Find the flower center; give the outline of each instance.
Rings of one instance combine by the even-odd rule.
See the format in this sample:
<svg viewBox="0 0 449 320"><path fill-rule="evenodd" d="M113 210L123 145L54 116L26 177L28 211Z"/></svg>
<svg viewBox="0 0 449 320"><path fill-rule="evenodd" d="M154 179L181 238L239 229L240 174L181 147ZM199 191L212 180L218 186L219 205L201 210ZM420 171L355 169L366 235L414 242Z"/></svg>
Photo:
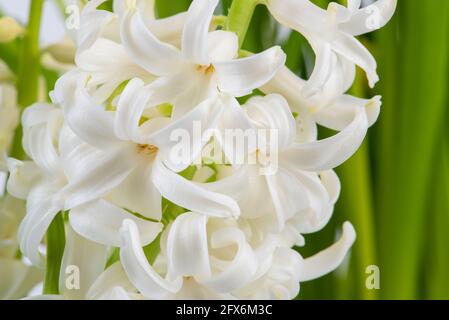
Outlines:
<svg viewBox="0 0 449 320"><path fill-rule="evenodd" d="M196 68L197 71L204 74L205 75L209 75L215 72L215 68L214 68L213 64L208 64L210 65L198 65Z"/></svg>
<svg viewBox="0 0 449 320"><path fill-rule="evenodd" d="M154 146L155 145L143 144L138 144L137 146L137 150L139 154L148 155L153 155L158 151L158 147Z"/></svg>

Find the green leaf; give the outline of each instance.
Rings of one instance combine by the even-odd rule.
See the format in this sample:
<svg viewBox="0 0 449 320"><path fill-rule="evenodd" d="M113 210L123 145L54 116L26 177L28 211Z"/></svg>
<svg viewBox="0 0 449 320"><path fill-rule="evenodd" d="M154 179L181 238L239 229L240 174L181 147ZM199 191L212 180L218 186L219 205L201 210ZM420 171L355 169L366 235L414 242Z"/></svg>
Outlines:
<svg viewBox="0 0 449 320"><path fill-rule="evenodd" d="M423 226L426 218L426 191L431 187L430 180L433 164L432 157L438 137L440 124L444 115L446 91L448 87L447 71L448 61L449 2L445 0L434 0L424 3L417 1L399 1L396 19L389 27L381 31L378 44L380 72L382 79L381 92L384 96L384 102L379 143L375 149L378 156L376 202L378 217L380 267L382 283L382 298L391 299L413 299L419 297L419 276L424 238Z"/></svg>
<svg viewBox="0 0 449 320"><path fill-rule="evenodd" d="M45 277L44 281L43 294L59 294L59 279L62 260L63 255L65 246L65 239L64 218L62 213L58 213L50 225L47 232L47 244Z"/></svg>

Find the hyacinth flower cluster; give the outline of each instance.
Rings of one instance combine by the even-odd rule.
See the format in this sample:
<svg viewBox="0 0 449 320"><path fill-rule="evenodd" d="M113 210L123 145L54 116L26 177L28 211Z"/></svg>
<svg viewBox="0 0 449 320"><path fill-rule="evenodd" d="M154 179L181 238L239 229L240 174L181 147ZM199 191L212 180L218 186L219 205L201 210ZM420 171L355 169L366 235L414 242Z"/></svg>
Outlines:
<svg viewBox="0 0 449 320"><path fill-rule="evenodd" d="M52 104L38 103L26 108L22 115L23 147L30 160L7 158L4 165L9 172L7 190L10 196L26 201L25 215L17 232L20 251L35 267L48 267L52 238L44 235L58 223L66 240L57 291L33 297L41 299L293 299L298 295L301 282L316 279L336 269L343 261L357 236L350 222L344 223L339 238L332 246L310 257L299 255L305 243L304 235L320 231L331 218L341 187L334 169L350 158L357 150L380 114L381 98L363 99L346 94L354 81L357 66L365 72L371 87L377 83L376 60L355 37L383 27L392 18L397 0L379 0L363 8L360 0L348 1L347 7L332 2L325 10L307 0L234 0L228 17L214 16L219 0L193 0L188 11L163 19L156 19L153 0L114 0L112 12L100 9L103 0L91 0L83 6L76 36L75 65L58 80L51 94ZM282 25L300 33L308 40L316 56L313 72L308 79L300 78L285 66L286 56L280 47L274 46L262 52L248 52L240 49L250 15L256 4L265 5L273 17ZM81 282L76 289L67 285L67 269L74 265L81 273ZM329 138L318 140L318 125L338 132Z"/></svg>

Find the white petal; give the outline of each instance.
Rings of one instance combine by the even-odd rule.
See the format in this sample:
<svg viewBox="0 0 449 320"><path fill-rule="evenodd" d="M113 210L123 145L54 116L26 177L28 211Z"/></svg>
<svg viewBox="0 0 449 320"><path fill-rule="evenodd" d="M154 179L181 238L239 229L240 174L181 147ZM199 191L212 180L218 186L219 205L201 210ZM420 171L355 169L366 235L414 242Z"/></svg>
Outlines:
<svg viewBox="0 0 449 320"><path fill-rule="evenodd" d="M312 171L325 171L339 166L352 156L360 146L363 141L368 129L368 121L365 110L361 110L356 114L352 123L341 132L329 138L314 142L300 144L296 143L287 150L283 151L282 157L287 162L294 167L305 170Z"/></svg>
<svg viewBox="0 0 449 320"><path fill-rule="evenodd" d="M299 277L301 270L302 257L294 250L289 248L279 247L274 251L273 256L270 262L270 268L256 280L245 287L238 291L237 295L240 299L277 300L290 300L295 298L299 291Z"/></svg>
<svg viewBox="0 0 449 320"><path fill-rule="evenodd" d="M163 19L147 20L145 21L148 27L155 36L162 41L169 43L177 47L181 47L182 35L183 30L187 14L185 11L180 13Z"/></svg>
<svg viewBox="0 0 449 320"><path fill-rule="evenodd" d="M297 221L300 220L298 231L305 233L319 225L323 218L323 212L327 207L329 202L328 197L327 190L322 186L321 182L316 175L296 170L289 170L280 166L275 175L266 177L273 203L276 211L277 219L278 231L282 230L289 219L293 218Z"/></svg>
<svg viewBox="0 0 449 320"><path fill-rule="evenodd" d="M86 299L91 300L103 299L104 295L109 293L113 288L119 287L129 292L135 291L135 289L128 279L126 274L120 262L116 262L108 268L100 275L89 289L86 295Z"/></svg>
<svg viewBox="0 0 449 320"><path fill-rule="evenodd" d="M181 72L173 75L165 76L159 78L144 88L152 93L149 107L150 106L156 106L165 103L169 103L174 104L176 98L184 93L190 89L190 84L193 82L194 78L190 72ZM188 102L192 104L192 101Z"/></svg>
<svg viewBox="0 0 449 320"><path fill-rule="evenodd" d="M306 96L310 96L316 94L324 85L328 80L332 73L335 72L335 64L334 59L336 59L331 47L329 43L321 43L315 50L315 63L313 71L311 75L304 88L303 94Z"/></svg>
<svg viewBox="0 0 449 320"><path fill-rule="evenodd" d="M137 0L136 3L136 8L142 13L145 20L154 20L155 18L155 0ZM113 12L120 16L124 15L128 9L127 0L123 1L118 0L114 1L113 2Z"/></svg>
<svg viewBox="0 0 449 320"><path fill-rule="evenodd" d="M223 228L213 233L211 239L211 245L212 249L223 249L229 246L236 245L237 247L235 254L232 260L222 260L215 258L212 262L212 267L217 267L221 269L219 273L214 275L210 278L203 279L199 278L198 281L212 290L219 293L229 293L243 287L246 283L252 279L256 272L258 267L257 259L251 247L247 242L243 233L240 229L234 228Z"/></svg>
<svg viewBox="0 0 449 320"><path fill-rule="evenodd" d="M350 20L346 22L339 25L339 28L345 32L350 34L356 36L371 32L381 28L389 22L393 15L396 9L397 4L397 0L378 0L368 6L358 10L351 16Z"/></svg>
<svg viewBox="0 0 449 320"><path fill-rule="evenodd" d="M23 119L24 134L23 139L23 146L27 153L36 163L39 167L51 172L58 168L58 155L54 143L55 145L56 136L59 131L60 124L62 121L61 112L52 106L44 104L36 104L24 110Z"/></svg>
<svg viewBox="0 0 449 320"><path fill-rule="evenodd" d="M327 25L327 20L326 11L322 9L309 0L267 0L269 10L276 20L282 24L292 29L302 32L320 29Z"/></svg>
<svg viewBox="0 0 449 320"><path fill-rule="evenodd" d="M218 0L210 0L206 1L202 0L194 0L191 4L188 11L184 27L182 38L182 51L185 58L199 65L206 65L209 63L208 54L208 36L210 24L212 20L214 11L218 4Z"/></svg>
<svg viewBox="0 0 449 320"><path fill-rule="evenodd" d="M285 98L280 95L275 94L271 94L264 97L255 97L249 100L246 105L246 111L249 117L254 121L263 126L264 129L276 131L277 137L266 137L267 141L266 150L278 152L288 147L294 142L296 135L296 124L293 115ZM272 138L277 138L276 144L272 146L269 144L275 142L270 140ZM262 146L258 145L260 149Z"/></svg>
<svg viewBox="0 0 449 320"><path fill-rule="evenodd" d="M120 237L120 229L125 219L133 220L138 228L141 240L141 245L144 246L152 242L157 236L163 228L162 224L149 221L139 218L122 209L103 200L99 200L88 204L74 208L69 212L70 223L75 231L84 237L92 241L109 246L119 247L121 242Z"/></svg>
<svg viewBox="0 0 449 320"><path fill-rule="evenodd" d="M107 257L107 248L104 246L90 241L76 234L69 225L66 229L66 243L62 260L59 289L60 287L60 292L64 293L64 297L68 299L75 300L84 299L87 292L90 287L101 273L103 272ZM67 286L68 278L69 273L67 271L69 266L76 266L79 271L79 287L73 288Z"/></svg>
<svg viewBox="0 0 449 320"><path fill-rule="evenodd" d="M78 54L90 48L94 43L105 31L107 27L115 18L114 14L110 12L103 10L97 10L97 7L101 4L107 0L94 0L88 2L81 13L80 20L80 27L77 33L76 32L77 40Z"/></svg>
<svg viewBox="0 0 449 320"><path fill-rule="evenodd" d="M78 87L76 89L75 97L71 105L68 106L65 111L65 119L67 123L76 135L86 142L93 146L100 148L110 148L116 145L117 140L114 133L113 126L113 114L104 110L101 106L97 106L84 88Z"/></svg>
<svg viewBox="0 0 449 320"><path fill-rule="evenodd" d="M129 220L125 220L121 229L122 243L120 254L120 259L124 269L130 280L135 286L145 297L153 299L163 299L167 294L179 291L182 285L182 278L170 279L165 279L155 272L151 265L148 262L141 246L137 227L133 221Z"/></svg>
<svg viewBox="0 0 449 320"><path fill-rule="evenodd" d="M356 67L353 62L342 56L337 54L332 50L331 59L331 65L328 71L331 70L327 79L324 83L316 84L316 95L307 97L308 90L311 91L306 87L310 87L310 81L308 81L304 90L301 94L306 97L307 101L306 107L313 112L331 103L349 90L352 86L354 82L356 73Z"/></svg>
<svg viewBox="0 0 449 320"><path fill-rule="evenodd" d="M237 168L230 168L230 173L222 177L220 175L220 169L218 170L217 175L217 181L209 183L201 183L199 184L201 187L213 192L224 194L230 197L239 201L244 193L243 186L247 185L249 177L249 173L248 166L241 166ZM236 185L243 187L242 188L235 188Z"/></svg>
<svg viewBox="0 0 449 320"><path fill-rule="evenodd" d="M6 171L0 170L0 198L4 196L5 195L7 179L8 179L8 173Z"/></svg>
<svg viewBox="0 0 449 320"><path fill-rule="evenodd" d="M250 219L259 218L263 219L264 225L266 221L271 229L273 225L273 221L266 218L271 216L275 211L265 176L260 174L259 166L253 165L249 165L247 166L243 166L244 170L244 175L242 175L240 183L234 185L234 190L232 196L237 199L242 213L242 217ZM235 185L239 185L239 188L235 188ZM232 185L230 184L228 188L231 189ZM233 176L226 179L232 179ZM221 184L221 181L216 182ZM216 185L214 183L210 185Z"/></svg>
<svg viewBox="0 0 449 320"><path fill-rule="evenodd" d="M7 159L7 163L9 174L9 178L7 182L7 191L12 195L17 198L22 199L26 199L31 189L35 184L40 177L42 172L36 165L33 161L27 161L23 162L15 159L10 158Z"/></svg>
<svg viewBox="0 0 449 320"><path fill-rule="evenodd" d="M334 205L337 201L340 195L341 187L340 181L338 176L335 171L331 170L327 171L325 171L320 173L320 178L329 195L330 205Z"/></svg>
<svg viewBox="0 0 449 320"><path fill-rule="evenodd" d="M191 211L209 216L222 217L237 217L240 213L239 205L233 199L225 195L209 191L201 187L201 185L187 180L181 176L167 169L161 161L156 159L153 169L153 181L163 197L178 205Z"/></svg>
<svg viewBox="0 0 449 320"><path fill-rule="evenodd" d="M54 201L53 197L61 188L61 182L56 180L50 180L44 182L30 192L27 204L27 213L19 228L18 234L18 238L20 242L20 247L23 254L35 265L41 266L42 261L38 249L43 238L49 226L58 212L62 211L64 205L58 201Z"/></svg>
<svg viewBox="0 0 449 320"><path fill-rule="evenodd" d="M121 301L132 300L129 294L123 288L119 287L114 287L112 288L98 296L96 300L102 300L117 301Z"/></svg>
<svg viewBox="0 0 449 320"><path fill-rule="evenodd" d="M235 33L221 30L217 30L209 33L208 36L208 42L209 50L208 48L209 55L209 59L212 63L224 61L231 60L236 58L238 54L238 38Z"/></svg>
<svg viewBox="0 0 449 320"><path fill-rule="evenodd" d="M143 143L139 130L139 126L142 115L151 94L142 90L144 86L144 82L138 78L134 78L128 83L120 96L117 105L117 110L115 116L115 120L114 127L116 135L121 139L127 141L133 141L139 143Z"/></svg>
<svg viewBox="0 0 449 320"><path fill-rule="evenodd" d="M23 298L38 282L42 276L41 272L36 268L26 265L23 261L15 259L0 257L0 264L1 268L0 277L0 300L10 300Z"/></svg>
<svg viewBox="0 0 449 320"><path fill-rule="evenodd" d="M265 51L249 57L223 62L219 62L214 64L218 77L220 91L232 94L237 97L246 95L252 92L253 90L262 86L272 79L280 67L284 65L286 56L280 47L273 47Z"/></svg>
<svg viewBox="0 0 449 320"><path fill-rule="evenodd" d="M101 152L97 152L95 156L91 157L96 161L84 163L84 167L81 167L75 180L72 181L61 191L60 196L65 199L65 209L67 210L99 198L105 195L122 182L132 171L136 166L135 158L130 156L130 150L122 150L118 150L105 153Z"/></svg>
<svg viewBox="0 0 449 320"><path fill-rule="evenodd" d="M362 5L362 0L348 0L347 7L350 11L354 12L356 10L360 9L361 3Z"/></svg>
<svg viewBox="0 0 449 320"><path fill-rule="evenodd" d="M162 42L155 37L147 27L143 21L139 11L131 10L124 16L121 26L121 38L126 49L133 61L152 74L159 76L178 73L185 64L181 57L180 52L174 47L168 44Z"/></svg>
<svg viewBox="0 0 449 320"><path fill-rule="evenodd" d="M167 254L168 266L170 274L175 277L181 276L191 276L206 277L210 275L209 254L208 249L206 229L207 217L194 213L184 213L178 217L172 225L169 232L167 243Z"/></svg>
<svg viewBox="0 0 449 320"><path fill-rule="evenodd" d="M306 100L304 98L301 94L303 89L306 84L306 81L297 76L290 70L285 66L283 66L278 70L273 78L259 89L266 94L279 94L286 98L292 108L297 109L302 105L306 104Z"/></svg>
<svg viewBox="0 0 449 320"><path fill-rule="evenodd" d="M49 129L45 124L42 124L25 130L23 140L23 146L27 153L34 161L39 167L50 172L58 168L58 155L53 143L53 138Z"/></svg>
<svg viewBox="0 0 449 320"><path fill-rule="evenodd" d="M110 40L104 38L100 38L93 44L91 48L76 56L76 63L79 68L90 75L87 86L96 88L92 93L95 100L101 103L108 99L113 92L121 83L134 77L140 77L144 79L150 78L148 72L132 62L122 45Z"/></svg>
<svg viewBox="0 0 449 320"><path fill-rule="evenodd" d="M159 221L161 219L162 211L162 207L161 203L162 199L161 195L152 180L152 163L146 163L144 159L123 182L111 191L111 193L107 196L110 201L116 205L151 219Z"/></svg>
<svg viewBox="0 0 449 320"><path fill-rule="evenodd" d="M256 151L257 147L257 143L255 135L255 129L251 121L243 109L235 98L226 94L222 94L220 99L224 105L224 109L220 119L217 133L215 137L225 155L228 162L232 164L243 164L248 155Z"/></svg>
<svg viewBox="0 0 449 320"><path fill-rule="evenodd" d="M150 140L159 148L165 164L172 170L178 172L182 171L190 165L199 157L204 146L210 139L214 132L210 129L215 129L222 114L224 108L220 100L216 98L212 98L205 101L196 107L186 115L176 120L161 130L151 135Z"/></svg>
<svg viewBox="0 0 449 320"><path fill-rule="evenodd" d="M374 85L379 81L379 77L376 70L377 69L377 65L376 61L369 51L356 39L352 36L346 34L340 33L333 42L332 46L334 51L335 51L350 61L357 65L366 72L368 79L370 87L374 87Z"/></svg>
<svg viewBox="0 0 449 320"><path fill-rule="evenodd" d="M330 247L320 252L309 258L303 260L300 280L301 282L313 280L329 273L336 269L341 264L356 238L356 234L352 225L347 221L343 226L343 233L340 239Z"/></svg>
<svg viewBox="0 0 449 320"><path fill-rule="evenodd" d="M186 278L183 283L183 285L180 291L176 293L175 297L169 297L178 300L235 300L234 296L230 294L225 294L217 293L211 290L196 282L194 279Z"/></svg>
<svg viewBox="0 0 449 320"><path fill-rule="evenodd" d="M330 105L319 110L313 114L313 118L321 125L334 130L340 131L350 125L354 118L354 116L360 109L365 108L368 119L368 125L371 126L377 121L380 113L381 101L380 102L381 97L377 96L369 100L355 97L348 95L343 95Z"/></svg>
<svg viewBox="0 0 449 320"><path fill-rule="evenodd" d="M54 105L43 103L36 103L26 108L22 115L22 123L23 127L28 128L38 125L48 123L49 119L57 117L60 112Z"/></svg>

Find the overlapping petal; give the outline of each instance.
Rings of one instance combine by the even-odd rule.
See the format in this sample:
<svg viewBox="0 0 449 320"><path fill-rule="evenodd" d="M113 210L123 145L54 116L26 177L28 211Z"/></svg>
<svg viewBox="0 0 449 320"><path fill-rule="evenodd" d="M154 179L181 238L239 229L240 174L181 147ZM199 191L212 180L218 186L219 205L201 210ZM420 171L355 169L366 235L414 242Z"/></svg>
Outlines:
<svg viewBox="0 0 449 320"><path fill-rule="evenodd" d="M162 230L163 224L145 220L137 217L126 211L103 200L99 200L72 209L70 213L70 224L77 233L90 240L105 245L119 247L121 242L120 235L120 229L125 219L134 221L138 229L140 236L142 247L152 242Z"/></svg>
<svg viewBox="0 0 449 320"><path fill-rule="evenodd" d="M171 279L169 278L162 278L152 267L148 262L143 251L137 227L134 222L125 219L121 230L122 242L120 254L120 259L124 269L130 280L143 295L149 298L156 299L162 299L167 296L168 293L175 293L180 290L182 283L182 278Z"/></svg>
<svg viewBox="0 0 449 320"><path fill-rule="evenodd" d="M214 67L217 73L220 90L238 97L246 95L250 93L255 89L260 87L267 83L276 73L279 68L285 64L286 56L280 47L273 47L260 53L244 58L214 63Z"/></svg>
<svg viewBox="0 0 449 320"><path fill-rule="evenodd" d="M341 238L332 246L302 261L302 268L300 277L300 281L309 281L323 276L336 269L342 262L354 242L356 238L356 234L352 225L347 221L343 226L343 232Z"/></svg>
<svg viewBox="0 0 449 320"><path fill-rule="evenodd" d="M206 1L200 0L194 0L188 10L182 36L182 51L185 58L199 65L206 65L209 63L208 48L208 36L210 23L211 23L214 11L218 4L219 0L210 0Z"/></svg>
<svg viewBox="0 0 449 320"><path fill-rule="evenodd" d="M169 170L160 160L155 160L152 179L156 187L165 198L176 204L189 210L209 216L222 217L236 217L240 215L240 209L235 200L228 196L218 193L206 190L194 182L187 180L181 176Z"/></svg>

